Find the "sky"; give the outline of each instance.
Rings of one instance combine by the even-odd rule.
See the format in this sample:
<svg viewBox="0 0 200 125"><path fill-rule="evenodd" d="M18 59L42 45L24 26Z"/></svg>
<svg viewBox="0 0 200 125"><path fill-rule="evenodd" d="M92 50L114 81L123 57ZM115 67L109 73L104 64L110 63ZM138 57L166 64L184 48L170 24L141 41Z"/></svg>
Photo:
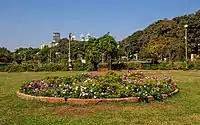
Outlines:
<svg viewBox="0 0 200 125"><path fill-rule="evenodd" d="M67 37L70 32L75 33L78 39L81 34L86 34L89 32L92 36L97 37L101 36L108 32L116 38L116 40L120 40L130 35L134 32L138 30L143 29L152 23L160 19L168 18L170 19L176 16L181 16L186 14L190 14L200 9L200 0L0 0L0 47L5 47L12 51L17 48L22 47L40 47L41 44L49 43L52 39L52 32L60 32L62 38Z"/></svg>

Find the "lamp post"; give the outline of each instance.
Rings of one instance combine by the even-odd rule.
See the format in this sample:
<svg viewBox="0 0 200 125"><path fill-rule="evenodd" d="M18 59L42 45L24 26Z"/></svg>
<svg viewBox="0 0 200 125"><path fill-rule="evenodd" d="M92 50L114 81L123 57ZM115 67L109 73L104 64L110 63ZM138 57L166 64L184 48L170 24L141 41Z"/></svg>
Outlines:
<svg viewBox="0 0 200 125"><path fill-rule="evenodd" d="M67 66L69 66L69 70L72 70L71 60L70 55L71 55L70 52L70 43L72 39L72 33L70 33L69 36L69 51L68 55L69 53L68 57L69 57L68 61L69 65Z"/></svg>
<svg viewBox="0 0 200 125"><path fill-rule="evenodd" d="M50 55L49 62L52 63L52 53L50 48Z"/></svg>
<svg viewBox="0 0 200 125"><path fill-rule="evenodd" d="M186 66L186 70L188 67L187 62L188 64L187 51L187 45L188 47L187 40L187 31L188 25L186 25L188 24L184 25L185 29L185 54Z"/></svg>
<svg viewBox="0 0 200 125"><path fill-rule="evenodd" d="M200 44L198 42L198 57L199 55L199 51L200 47L199 49Z"/></svg>
<svg viewBox="0 0 200 125"><path fill-rule="evenodd" d="M39 52L37 52L36 55L37 55L36 60L37 58L38 63L41 63L41 59L38 55L41 53ZM38 58L38 56L39 57L39 61Z"/></svg>
<svg viewBox="0 0 200 125"><path fill-rule="evenodd" d="M54 53L56 54L56 59L58 55L59 58L58 61L60 64L60 53L58 52Z"/></svg>

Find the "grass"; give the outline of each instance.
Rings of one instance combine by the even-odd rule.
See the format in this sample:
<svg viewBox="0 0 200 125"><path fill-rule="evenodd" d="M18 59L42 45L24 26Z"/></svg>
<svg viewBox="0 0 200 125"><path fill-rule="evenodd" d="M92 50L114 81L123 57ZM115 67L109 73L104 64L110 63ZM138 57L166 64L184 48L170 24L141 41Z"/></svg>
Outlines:
<svg viewBox="0 0 200 125"><path fill-rule="evenodd" d="M143 71L147 74L171 74L173 78L177 83L180 88L180 93L177 94L161 102L153 102L149 104L145 103L121 103L105 104L97 105L81 106L62 104L49 104L40 102L32 101L28 101L17 98L16 92L23 83L27 80L45 78L43 77L54 75L66 76L69 75L74 75L81 72L42 72L36 73L32 72L28 73L27 72L21 73L0 73L0 125L77 125L124 125L128 124L135 125L133 124L142 125L200 125L200 71Z"/></svg>

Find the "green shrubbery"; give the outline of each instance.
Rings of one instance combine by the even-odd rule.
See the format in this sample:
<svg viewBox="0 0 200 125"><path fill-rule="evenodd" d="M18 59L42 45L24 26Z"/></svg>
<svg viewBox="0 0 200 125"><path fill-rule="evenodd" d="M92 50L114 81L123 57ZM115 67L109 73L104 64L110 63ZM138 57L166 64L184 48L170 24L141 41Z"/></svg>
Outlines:
<svg viewBox="0 0 200 125"><path fill-rule="evenodd" d="M2 67L1 66L0 71L5 72L19 72L32 71L36 72L41 71L67 71L68 69L68 65L66 64L58 64L54 63L44 64L38 64L30 63L32 64L26 63L18 64L12 63L14 64L10 64L7 66Z"/></svg>
<svg viewBox="0 0 200 125"><path fill-rule="evenodd" d="M29 63L25 63L19 64L15 63L11 63L6 66L0 66L0 72L24 72L28 71L32 72L47 71L67 71L69 70L68 65L68 63L53 63L43 64ZM82 64L81 62L74 62L73 65L73 70L76 71L83 71L87 69L86 64Z"/></svg>
<svg viewBox="0 0 200 125"><path fill-rule="evenodd" d="M91 73L78 75L74 77L48 77L44 79L36 81L32 81L27 83L20 88L20 92L36 96L60 97L71 98L80 98L84 99L93 98L112 98L135 97L139 97L141 101L147 101L147 96L152 96L158 100L162 100L162 94L168 94L175 90L176 86L172 82L170 77L162 76L152 76L146 77L140 72L131 72L129 71L123 75L119 75L113 72L108 72L105 76L101 76L96 73Z"/></svg>
<svg viewBox="0 0 200 125"><path fill-rule="evenodd" d="M83 71L87 70L87 65L86 64L81 62L82 61L76 61L72 63L73 69L75 71Z"/></svg>
<svg viewBox="0 0 200 125"><path fill-rule="evenodd" d="M113 71L114 70L128 70L126 69L136 70L140 67L142 68L140 69L147 70L200 70L200 63L199 61L196 61L192 62L188 62L188 68L186 69L186 63L182 62L167 63L153 64L146 64L134 62L130 62L122 63L124 62L118 63L113 63L111 67ZM20 72L31 71L35 72L42 71L68 71L68 63L52 63L44 64L28 63L16 64L18 63L14 63L3 66L0 66L0 72ZM81 63L80 61L77 61L72 63L73 69L75 71L84 71L88 69L88 65L86 64ZM100 64L99 63L98 68L109 68L108 64Z"/></svg>
<svg viewBox="0 0 200 125"><path fill-rule="evenodd" d="M115 70L124 70L129 69L136 70L141 66L142 69L145 70L199 70L200 68L200 62L196 62L198 61L194 62L188 62L188 68L186 68L186 63L182 62L167 63L153 64L146 64L133 62L123 63L116 63L112 65L112 69Z"/></svg>

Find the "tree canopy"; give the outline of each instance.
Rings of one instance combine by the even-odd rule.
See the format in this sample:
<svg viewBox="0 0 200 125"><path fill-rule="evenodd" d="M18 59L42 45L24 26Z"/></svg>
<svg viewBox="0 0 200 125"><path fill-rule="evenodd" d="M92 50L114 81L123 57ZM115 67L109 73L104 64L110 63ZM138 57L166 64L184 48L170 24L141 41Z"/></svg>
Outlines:
<svg viewBox="0 0 200 125"><path fill-rule="evenodd" d="M185 38L185 30L184 25L187 24L188 26L187 30L188 40L188 53L191 54L198 54L198 45L200 42L200 10L196 12L197 13L182 16L176 17L172 19L167 19L159 20L150 25L146 28L144 30L138 31L137 31L130 36L129 36L121 41L120 42L121 48L127 48L128 45L128 49L123 49L126 53L130 53L130 54L139 52L141 54L140 57L143 58L147 56L149 54L143 54L148 52L152 53L155 53L156 56L157 54L157 57L161 58L162 56L169 57L174 60L178 60L180 58L184 56L184 51L183 46ZM154 51L159 52L155 50L156 47L160 51L165 48L166 49L167 47L170 54L171 52L171 56L168 54L163 55L162 53L156 53ZM175 57L173 55L179 55Z"/></svg>
<svg viewBox="0 0 200 125"><path fill-rule="evenodd" d="M116 56L117 56L117 45L118 45L116 41L112 36L108 33L103 36L98 38L90 38L89 41L86 42L85 45L86 58L89 64L91 65L92 69L97 69L97 65L101 62L100 61L104 60L111 64L112 63L111 56L112 58Z"/></svg>

